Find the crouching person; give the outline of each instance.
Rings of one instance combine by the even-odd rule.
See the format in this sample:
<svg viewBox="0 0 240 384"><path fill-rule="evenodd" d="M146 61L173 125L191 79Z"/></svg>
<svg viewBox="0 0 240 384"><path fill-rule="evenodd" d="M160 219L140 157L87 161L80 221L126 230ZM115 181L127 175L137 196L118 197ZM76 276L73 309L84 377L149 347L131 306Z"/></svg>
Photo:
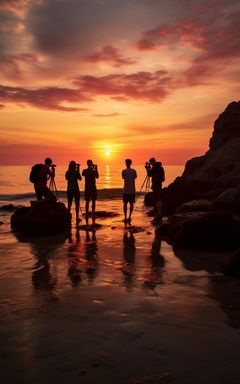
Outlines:
<svg viewBox="0 0 240 384"><path fill-rule="evenodd" d="M33 166L31 172L30 177L30 181L34 183L34 187L37 199L37 200L41 200L44 198L51 201L56 202L57 200L55 194L49 189L47 185L47 181L54 178L55 176L55 170L53 165L52 164L52 159L50 158L46 158L44 162L44 164L37 164Z"/></svg>

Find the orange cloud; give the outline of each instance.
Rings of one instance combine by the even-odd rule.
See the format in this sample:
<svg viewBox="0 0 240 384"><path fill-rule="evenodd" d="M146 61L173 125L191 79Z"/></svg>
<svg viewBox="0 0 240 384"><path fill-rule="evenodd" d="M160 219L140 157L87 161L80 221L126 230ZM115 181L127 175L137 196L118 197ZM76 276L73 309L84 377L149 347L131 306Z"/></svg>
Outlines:
<svg viewBox="0 0 240 384"><path fill-rule="evenodd" d="M136 60L133 59L129 57L125 57L120 53L119 49L115 48L115 47L110 45L106 45L99 50L94 54L86 56L86 61L90 63L100 63L98 62L108 63L114 66L115 67L119 67L125 65L130 65L136 63Z"/></svg>

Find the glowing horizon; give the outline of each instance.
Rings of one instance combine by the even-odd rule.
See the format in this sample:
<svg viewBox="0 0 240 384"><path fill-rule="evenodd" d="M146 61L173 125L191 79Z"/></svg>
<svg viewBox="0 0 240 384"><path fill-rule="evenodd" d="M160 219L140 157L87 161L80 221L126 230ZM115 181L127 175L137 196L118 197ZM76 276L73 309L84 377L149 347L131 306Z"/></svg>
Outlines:
<svg viewBox="0 0 240 384"><path fill-rule="evenodd" d="M41 161L47 156L52 157L57 164L65 164L72 159L82 162L91 157L94 162L119 162L129 157L138 165L153 156L167 164L182 164L192 157L206 153L215 120L230 102L239 99L239 69L240 41L239 26L240 4L235 0L192 1L190 5L188 1L158 1L135 0L118 3L107 0L102 1L52 0L1 0L0 5L1 25L0 36L1 40L0 55L1 68L0 81L1 145L0 164L30 164Z"/></svg>

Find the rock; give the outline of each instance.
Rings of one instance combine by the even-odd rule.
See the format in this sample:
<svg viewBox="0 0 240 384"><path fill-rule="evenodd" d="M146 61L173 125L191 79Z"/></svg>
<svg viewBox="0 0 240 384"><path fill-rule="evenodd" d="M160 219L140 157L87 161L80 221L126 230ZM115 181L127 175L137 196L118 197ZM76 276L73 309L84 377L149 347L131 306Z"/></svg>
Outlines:
<svg viewBox="0 0 240 384"><path fill-rule="evenodd" d="M177 178L172 184L162 190L162 198L164 214L171 214L183 203L204 198L212 201L228 189L233 188L237 188L240 184L240 153L239 149L240 145L240 102L230 103L224 112L220 114L214 125L214 131L210 140L209 149L203 156L193 158L186 163L182 176ZM235 204L236 200L232 203Z"/></svg>
<svg viewBox="0 0 240 384"><path fill-rule="evenodd" d="M228 275L236 277L240 277L240 248L236 253L231 259L225 266L223 270L223 273L226 275Z"/></svg>
<svg viewBox="0 0 240 384"><path fill-rule="evenodd" d="M1 210L9 211L13 211L17 208L12 204L6 204L8 205L4 205L0 207Z"/></svg>
<svg viewBox="0 0 240 384"><path fill-rule="evenodd" d="M5 223L2 221L0 221L0 225L3 225Z"/></svg>
<svg viewBox="0 0 240 384"><path fill-rule="evenodd" d="M150 207L154 207L155 203L153 195L153 192L147 192L144 198L144 202L145 206Z"/></svg>
<svg viewBox="0 0 240 384"><path fill-rule="evenodd" d="M11 217L11 226L13 231L24 235L35 236L48 235L63 232L70 229L71 225L71 216L68 212L64 204L59 202L51 202L46 200L38 201L38 202L30 207L17 208L14 213Z"/></svg>
<svg viewBox="0 0 240 384"><path fill-rule="evenodd" d="M81 376L89 374L87 373L89 372L85 369L81 369L79 372L80 377Z"/></svg>
<svg viewBox="0 0 240 384"><path fill-rule="evenodd" d="M210 149L215 150L221 147L234 138L240 138L240 102L231 102L228 106L224 112L220 114L214 125L214 131L212 137L210 141Z"/></svg>
<svg viewBox="0 0 240 384"><path fill-rule="evenodd" d="M176 212L178 213L189 212L202 212L209 211L213 210L213 203L208 200L204 199L199 199L201 200L194 200L187 203L185 203L178 208Z"/></svg>
<svg viewBox="0 0 240 384"><path fill-rule="evenodd" d="M170 244L172 244L174 248L179 249L212 250L210 251L223 250L236 250L240 245L240 220L236 220L233 214L226 212L216 211L214 212L200 212L189 214L175 215L168 219L170 220L159 227L158 232L160 236L165 236Z"/></svg>
<svg viewBox="0 0 240 384"><path fill-rule="evenodd" d="M168 188L163 188L161 194L161 198L163 205L163 215L165 216L169 214L173 214L179 206L180 206L184 203L189 201L194 200L195 196L193 188L181 177L177 177L174 182L167 187Z"/></svg>
<svg viewBox="0 0 240 384"><path fill-rule="evenodd" d="M92 367L97 368L100 366L100 361L98 360L96 360L92 362Z"/></svg>
<svg viewBox="0 0 240 384"><path fill-rule="evenodd" d="M240 213L240 186L239 186L235 188L230 188L223 192L215 199L214 203L214 207L217 209L226 209L235 213Z"/></svg>

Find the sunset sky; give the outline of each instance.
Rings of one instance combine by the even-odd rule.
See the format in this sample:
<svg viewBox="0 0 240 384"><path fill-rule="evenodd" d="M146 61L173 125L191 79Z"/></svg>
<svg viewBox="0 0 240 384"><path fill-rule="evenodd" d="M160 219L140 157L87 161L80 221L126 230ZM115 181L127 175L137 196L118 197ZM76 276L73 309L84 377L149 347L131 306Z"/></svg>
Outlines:
<svg viewBox="0 0 240 384"><path fill-rule="evenodd" d="M143 163L154 156L165 164L183 164L188 159L206 152L214 121L230 102L239 100L240 60L240 4L239 0L80 0L0 0L0 123L1 141L0 164L29 164L41 161L48 155L59 165L74 159L81 162L90 157L96 162L116 162L129 156L137 164Z"/></svg>

